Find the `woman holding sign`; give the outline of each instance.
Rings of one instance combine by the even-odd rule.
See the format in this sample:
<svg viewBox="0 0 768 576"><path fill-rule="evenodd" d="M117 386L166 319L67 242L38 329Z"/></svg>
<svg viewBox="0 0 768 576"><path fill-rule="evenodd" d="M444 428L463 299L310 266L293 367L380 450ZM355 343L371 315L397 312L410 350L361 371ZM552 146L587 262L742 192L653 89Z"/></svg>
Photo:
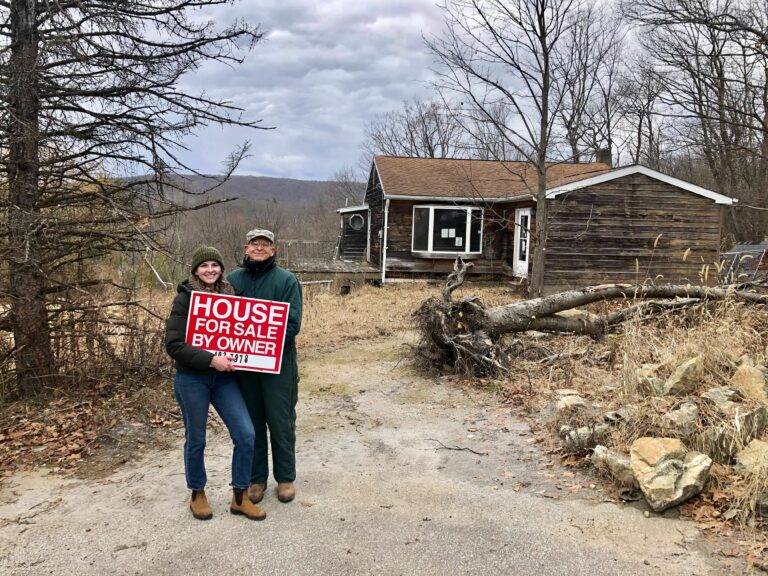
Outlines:
<svg viewBox="0 0 768 576"><path fill-rule="evenodd" d="M245 493L250 483L254 444L254 428L234 375L234 368L229 357L215 355L205 350L191 346L185 342L190 300L193 291L233 294L233 289L223 278L223 259L218 249L203 246L197 249L192 256L191 277L179 285L166 326L166 350L175 362L174 393L181 409L185 427L184 460L187 487L191 490L190 508L195 518L205 520L212 518L212 511L204 491L207 479L204 463L207 418L210 404L214 407L226 426L234 444L232 463L232 478L233 496L230 507L231 513L243 515L250 519L261 520L267 516L264 510L251 502Z"/></svg>

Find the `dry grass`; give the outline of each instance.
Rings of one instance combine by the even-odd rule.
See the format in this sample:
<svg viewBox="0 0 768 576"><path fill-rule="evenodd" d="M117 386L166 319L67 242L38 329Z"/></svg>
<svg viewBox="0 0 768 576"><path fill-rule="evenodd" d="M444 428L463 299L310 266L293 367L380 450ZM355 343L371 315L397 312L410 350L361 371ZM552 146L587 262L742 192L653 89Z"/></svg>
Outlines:
<svg viewBox="0 0 768 576"><path fill-rule="evenodd" d="M412 327L411 315L423 300L440 294L443 285L423 283L390 283L382 287L361 286L345 297L327 290L305 289L303 324L297 343L299 348L314 348L335 347L346 342L379 337ZM469 283L455 293L457 298L471 294L478 295L486 302L495 305L511 301L518 298L510 288Z"/></svg>
<svg viewBox="0 0 768 576"><path fill-rule="evenodd" d="M96 465L100 472L108 473L110 462L117 463L133 457L132 453L143 446L164 441L163 429L181 427L171 383L172 364L164 349L164 323L176 290L143 292L137 300L146 309L118 307L85 316L88 322L77 319L61 318L74 321L76 329L69 332L66 339L56 342L65 377L60 387L39 398L0 401L0 477L17 469L46 465L69 470L83 470ZM367 286L356 289L346 296L313 287L305 289L304 320L298 343L300 348L332 349L357 341L384 336L410 327L410 314L423 299L438 293L438 285L416 283L387 285L381 288ZM513 297L507 288L471 286L467 289L476 291L492 302L501 302ZM115 294L103 294L105 301L115 301ZM6 373L6 380L12 381L13 373ZM0 400L5 389L0 386Z"/></svg>

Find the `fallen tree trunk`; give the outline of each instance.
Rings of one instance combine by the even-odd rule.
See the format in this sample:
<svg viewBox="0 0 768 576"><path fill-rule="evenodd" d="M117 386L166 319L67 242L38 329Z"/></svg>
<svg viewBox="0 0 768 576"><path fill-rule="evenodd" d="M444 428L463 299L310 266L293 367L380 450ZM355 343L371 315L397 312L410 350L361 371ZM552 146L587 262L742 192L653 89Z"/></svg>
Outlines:
<svg viewBox="0 0 768 576"><path fill-rule="evenodd" d="M768 304L768 295L727 287L716 288L696 285L645 285L609 284L568 291L487 309L479 299L473 297L455 301L451 295L463 283L467 270L473 265L457 259L440 298L431 298L424 302L414 314L422 334L421 355L430 362L442 362L460 371L480 375L490 375L505 371L510 359L509 353L500 347L499 342L503 335L533 330L538 331L587 335L596 338L631 318L652 316L667 311L682 309L706 301L732 299L760 305ZM579 318L560 316L562 312L597 302L618 299L631 300L632 306L604 315L585 315Z"/></svg>

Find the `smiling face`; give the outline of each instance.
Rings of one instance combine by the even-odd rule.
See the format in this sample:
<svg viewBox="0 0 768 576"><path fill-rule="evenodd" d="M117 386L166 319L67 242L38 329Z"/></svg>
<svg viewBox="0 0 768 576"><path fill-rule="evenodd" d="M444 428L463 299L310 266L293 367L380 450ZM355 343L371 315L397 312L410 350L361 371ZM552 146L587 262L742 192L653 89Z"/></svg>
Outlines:
<svg viewBox="0 0 768 576"><path fill-rule="evenodd" d="M207 286L213 286L222 274L222 269L220 264L215 261L205 261L198 266L193 273L196 276Z"/></svg>
<svg viewBox="0 0 768 576"><path fill-rule="evenodd" d="M275 245L267 239L262 237L258 237L253 239L243 247L247 257L256 262L261 262L266 260L275 255Z"/></svg>

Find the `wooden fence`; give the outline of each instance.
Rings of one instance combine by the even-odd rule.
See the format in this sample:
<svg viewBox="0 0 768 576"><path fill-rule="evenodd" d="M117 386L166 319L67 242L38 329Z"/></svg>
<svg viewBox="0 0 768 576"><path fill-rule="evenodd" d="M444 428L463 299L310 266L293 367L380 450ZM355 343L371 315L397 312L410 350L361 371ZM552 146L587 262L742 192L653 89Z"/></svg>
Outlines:
<svg viewBox="0 0 768 576"><path fill-rule="evenodd" d="M305 240L277 240L276 244L277 256L280 265L289 268L295 267L299 263L310 261L332 261L336 250L336 240L319 241Z"/></svg>

